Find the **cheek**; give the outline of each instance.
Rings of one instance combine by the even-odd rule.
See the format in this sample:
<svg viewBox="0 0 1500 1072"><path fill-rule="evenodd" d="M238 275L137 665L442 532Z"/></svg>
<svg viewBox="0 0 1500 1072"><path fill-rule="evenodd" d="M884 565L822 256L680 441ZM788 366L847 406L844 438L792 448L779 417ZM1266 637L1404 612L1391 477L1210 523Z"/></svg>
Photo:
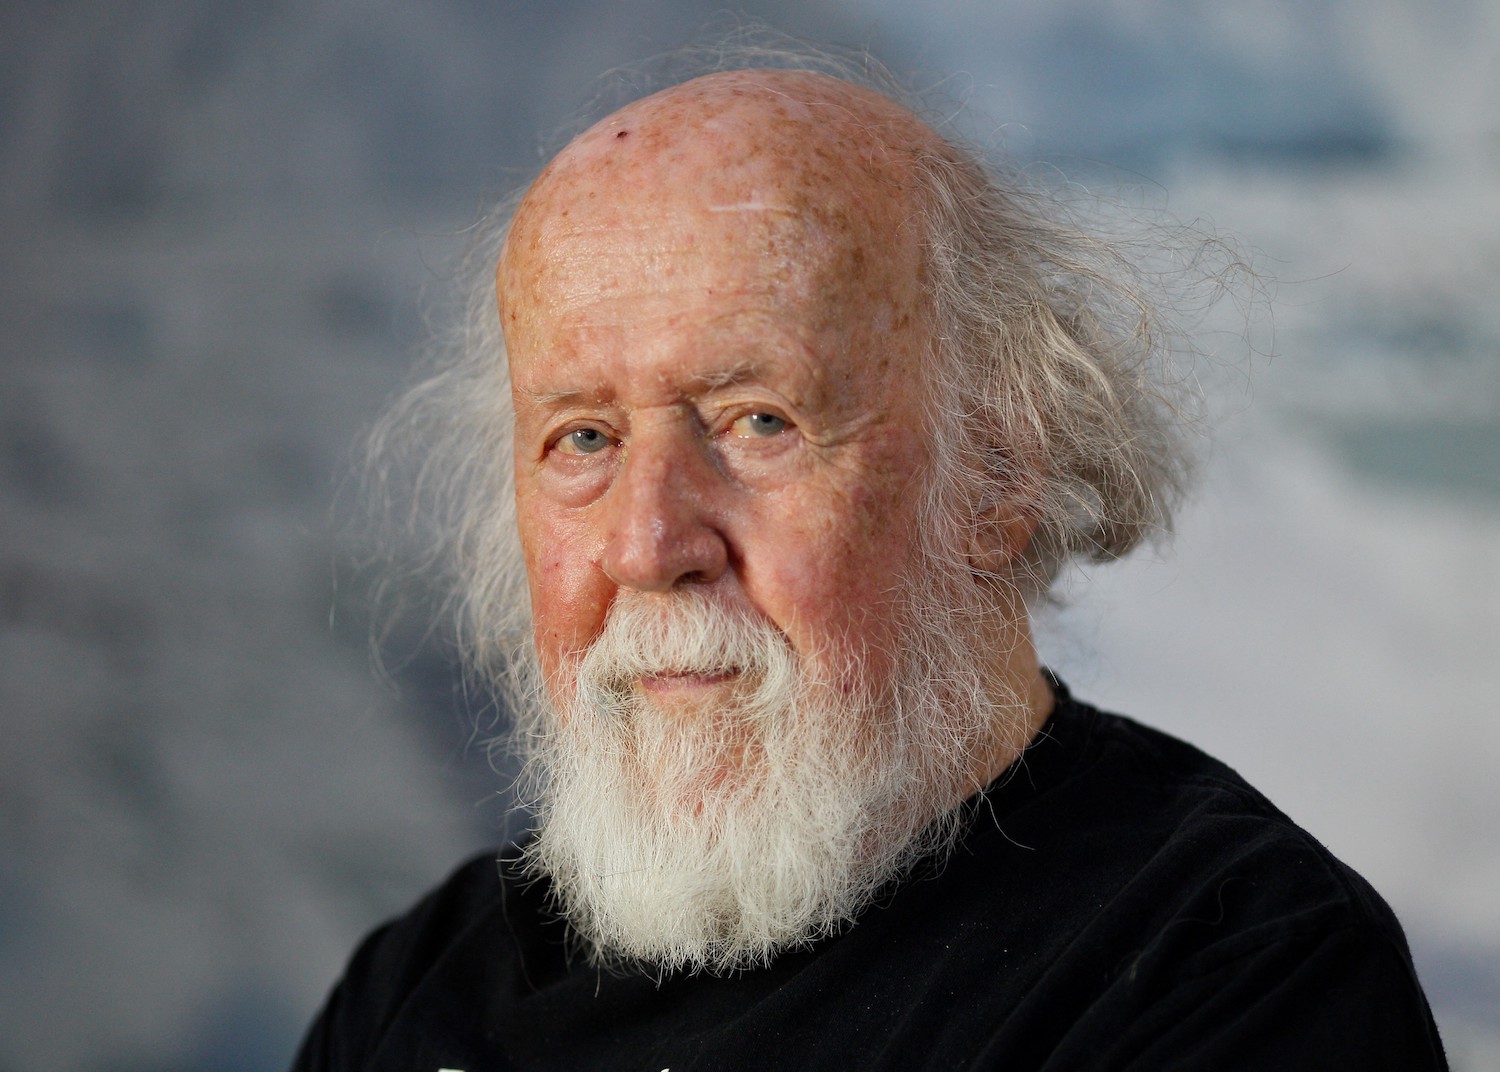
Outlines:
<svg viewBox="0 0 1500 1072"><path fill-rule="evenodd" d="M522 529L532 604L534 637L542 669L550 676L570 654L586 647L602 628L609 602L606 578L592 565L596 557L590 544L569 530L540 518L523 514Z"/></svg>
<svg viewBox="0 0 1500 1072"><path fill-rule="evenodd" d="M847 491L817 503L797 503L795 516L804 521L803 527L783 527L784 539L768 539L762 553L764 592L750 594L785 629L800 652L819 653L846 667L858 656L863 670L878 676L888 671L900 635L895 600L901 581L913 564L916 552L916 516L909 498L880 485Z"/></svg>

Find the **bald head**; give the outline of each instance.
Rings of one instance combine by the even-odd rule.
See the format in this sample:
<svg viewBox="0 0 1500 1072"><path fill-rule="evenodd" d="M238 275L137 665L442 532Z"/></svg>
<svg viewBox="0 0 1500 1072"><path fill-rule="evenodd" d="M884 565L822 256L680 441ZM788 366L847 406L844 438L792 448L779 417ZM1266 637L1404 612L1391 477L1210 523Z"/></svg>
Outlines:
<svg viewBox="0 0 1500 1072"><path fill-rule="evenodd" d="M734 248L753 254L784 275L812 272L831 309L857 299L888 307L897 319L913 312L922 267L913 164L924 155L942 150L943 142L909 111L876 93L824 75L776 70L743 70L705 76L632 103L581 134L556 157L529 190L514 219L497 278L507 334L526 312L555 308L580 267L597 274L604 247L631 233L639 238L630 254L643 262L618 264L619 275L592 281L605 290L653 260ZM665 249L657 239L668 223L680 224L692 237L691 249Z"/></svg>
<svg viewBox="0 0 1500 1072"><path fill-rule="evenodd" d="M830 193L828 186L860 185L854 197L869 190L865 183L902 185L904 167L917 152L939 148L942 141L912 113L883 96L835 78L814 73L772 70L738 70L700 77L629 104L579 136L557 156L533 189L534 193L570 175L591 173L599 180L624 183L675 176L672 186L680 192L705 182L721 196L753 194L772 173L793 186Z"/></svg>

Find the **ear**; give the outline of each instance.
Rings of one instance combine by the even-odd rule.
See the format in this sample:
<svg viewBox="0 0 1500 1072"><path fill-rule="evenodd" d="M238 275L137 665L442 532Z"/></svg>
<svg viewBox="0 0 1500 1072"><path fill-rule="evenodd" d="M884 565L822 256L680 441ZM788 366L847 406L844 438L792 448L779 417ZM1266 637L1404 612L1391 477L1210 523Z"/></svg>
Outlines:
<svg viewBox="0 0 1500 1072"><path fill-rule="evenodd" d="M1001 501L975 519L969 542L968 555L972 570L979 576L994 577L1006 575L1013 564L1029 547L1039 522L1038 514L1008 501Z"/></svg>

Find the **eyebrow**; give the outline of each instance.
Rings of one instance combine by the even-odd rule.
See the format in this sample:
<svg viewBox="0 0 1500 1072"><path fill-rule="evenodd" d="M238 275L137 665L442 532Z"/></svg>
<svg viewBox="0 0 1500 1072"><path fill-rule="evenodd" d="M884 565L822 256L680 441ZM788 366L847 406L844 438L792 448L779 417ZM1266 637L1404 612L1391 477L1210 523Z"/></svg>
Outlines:
<svg viewBox="0 0 1500 1072"><path fill-rule="evenodd" d="M598 396L580 389L569 389L552 391L536 390L522 388L521 393L530 401L538 405L549 406L587 400L598 401Z"/></svg>
<svg viewBox="0 0 1500 1072"><path fill-rule="evenodd" d="M767 363L751 359L746 359L724 369L707 371L693 377L694 382L709 390L729 386L764 377Z"/></svg>

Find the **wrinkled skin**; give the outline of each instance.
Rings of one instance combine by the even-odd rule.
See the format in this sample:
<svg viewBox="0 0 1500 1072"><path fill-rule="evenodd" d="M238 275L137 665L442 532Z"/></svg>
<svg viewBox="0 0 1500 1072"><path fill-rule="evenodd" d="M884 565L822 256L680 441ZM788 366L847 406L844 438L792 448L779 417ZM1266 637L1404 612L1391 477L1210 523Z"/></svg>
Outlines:
<svg viewBox="0 0 1500 1072"><path fill-rule="evenodd" d="M612 602L625 588L667 597L680 586L699 585L729 604L751 607L783 632L799 655L838 668L861 656L863 674L889 675L900 636L889 607L896 583L918 562L918 508L929 455L919 374L932 346L909 171L916 153L942 150L928 127L886 99L827 77L789 72L745 71L708 76L636 102L583 133L556 158L526 194L498 266L497 285L515 398L517 504L541 668L550 680L598 635ZM996 673L1031 700L1036 727L1050 703L1017 601L996 621ZM651 698L689 714L735 684L721 675L661 674L638 684ZM980 759L981 783L1015 757L1013 740Z"/></svg>

